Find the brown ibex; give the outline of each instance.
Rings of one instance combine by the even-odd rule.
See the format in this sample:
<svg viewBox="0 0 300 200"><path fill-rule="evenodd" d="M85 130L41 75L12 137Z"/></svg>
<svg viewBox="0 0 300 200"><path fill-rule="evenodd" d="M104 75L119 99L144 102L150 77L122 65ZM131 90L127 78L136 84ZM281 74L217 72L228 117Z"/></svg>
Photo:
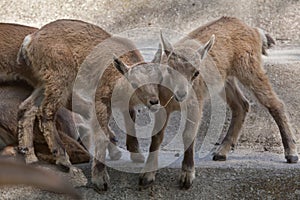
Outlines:
<svg viewBox="0 0 300 200"><path fill-rule="evenodd" d="M24 150L32 149L31 137L33 120L38 114L40 119L41 127L47 142L52 152L56 155L58 160L62 163L67 163L67 159L63 149L59 148L55 141L56 131L54 125L54 117L59 107L68 105L76 77L81 65L92 52L96 46L108 40L111 41L99 51L103 53L95 56L90 56L91 60L87 63L95 64L94 69L97 70L104 63L96 63L97 57L105 57L110 64L103 73L96 90L95 99L95 112L103 132L95 125L97 129L91 129L96 132L93 133L95 146L95 153L92 168L92 181L95 185L97 189L107 189L109 178L104 164L106 148L109 142L109 138L113 138L114 134L110 130L108 126L108 121L111 116L111 99L114 88L118 80L124 76L129 80L133 87L157 79L157 83L162 80L162 75L157 73L151 73L155 75L149 75L153 70L148 64L144 63L141 55L131 41L118 37L111 37L111 35L97 26L77 20L58 20L46 25L34 33L26 37L20 49L18 58L19 62L27 64L27 67L38 80L34 91L30 97L20 106L21 114L19 125L21 132L20 145ZM148 84L137 89L134 97L129 106L129 110L133 110L133 106L141 101L151 109L159 104L158 97L158 89L156 84ZM119 89L125 91L129 90L127 80L123 79L126 83L121 85ZM137 152L136 143L132 142L132 152ZM132 159L140 161L143 159L141 155L139 156L133 156ZM27 157L34 157L33 151L27 151ZM93 77L93 71L87 72L86 77ZM120 59L116 58L113 60L113 54L121 55ZM123 112L128 112L128 108L121 108ZM83 84L89 84L90 79L87 79ZM126 123L126 126L132 126L134 123ZM135 130L131 127L126 127L127 130ZM128 137L129 144L132 137Z"/></svg>
<svg viewBox="0 0 300 200"><path fill-rule="evenodd" d="M26 81L30 86L35 86L38 82L34 77L32 72L26 67L25 63L17 63L17 56L22 43L26 35L28 35L39 29L35 28L17 24L5 23L0 23L0 52L1 50L0 59L0 81L1 83L9 81L13 81L22 80ZM13 123L9 123L10 117L14 117L15 111L13 107L11 112L7 108L6 110L11 114L7 119L7 124L6 121L2 121L5 125L9 125L8 129L12 128L13 133L9 133L10 136L15 136L16 131ZM28 94L28 88L25 87L22 93L20 88L18 89L19 93L15 94L21 98L26 94ZM62 144L62 143L57 136L58 143ZM11 102L15 104L16 106L17 102ZM29 151L33 151L30 148ZM54 158L52 156L48 158ZM34 120L36 118L31 118ZM64 135L63 137L68 137ZM62 119L57 121L64 120ZM62 122L59 124L62 125ZM75 130L72 132L75 133Z"/></svg>
<svg viewBox="0 0 300 200"><path fill-rule="evenodd" d="M18 108L21 103L30 95L33 89L23 81L8 81L10 82L0 83L0 94L1 98L0 105L0 109L2 113L6 113L0 115L0 139L4 145L16 147L18 145L18 141L17 126L18 123L17 118ZM89 154L76 140L76 136L73 135L76 133L76 128L73 119L74 114L73 114L68 110L63 107L57 112L56 121L56 126L58 130L59 136L63 146L65 147L68 154L72 163L79 163L88 162L90 158ZM39 159L52 163L55 163L55 159L49 150L44 138L37 125L39 123L35 123L34 130L34 141L35 151ZM9 152L13 154L15 152Z"/></svg>
<svg viewBox="0 0 300 200"><path fill-rule="evenodd" d="M160 99L162 106L172 98L172 101L166 106L167 118L169 114L175 110L180 110L180 103L187 105L187 111L186 122L183 137L185 151L180 178L180 187L189 189L195 176L194 157L194 140L201 118L202 107L204 98L208 95L207 84L220 85L218 91L227 102L232 111L232 120L226 136L218 149L213 156L213 160L226 160L227 154L232 146L236 145L239 133L249 108L249 103L240 90L236 82L236 78L253 92L263 106L267 108L279 127L285 152L285 157L288 163L297 163L298 157L296 146L286 113L284 109L284 105L279 99L273 90L262 65L262 54L266 54L266 48L274 44L274 40L260 29L250 27L238 19L229 17L223 17L217 20L200 27L188 34L188 36L182 39L173 47L161 33L162 46L164 50L164 55L162 63L167 63L169 67L167 75L164 78L164 84L169 85L172 92L164 87L160 87ZM146 166L153 170L152 172L146 172L140 176L140 185L147 186L155 180L155 170L158 162L157 153L152 153L148 158ZM163 129L153 136L150 151L157 151L162 141L166 122ZM191 95L193 90L195 95Z"/></svg>

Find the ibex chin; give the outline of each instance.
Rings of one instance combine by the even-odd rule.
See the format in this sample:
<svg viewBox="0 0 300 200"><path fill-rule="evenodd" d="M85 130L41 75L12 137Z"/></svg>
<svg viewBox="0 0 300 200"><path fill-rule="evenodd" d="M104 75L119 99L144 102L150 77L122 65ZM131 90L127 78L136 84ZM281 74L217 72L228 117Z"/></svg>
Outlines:
<svg viewBox="0 0 300 200"><path fill-rule="evenodd" d="M95 152L92 167L92 181L98 190L107 189L109 178L105 166L105 153L107 146L111 149L109 140L113 140L115 136L110 130L108 126L108 121L111 116L111 98L118 79L126 81L119 85L119 90L127 91L147 82L154 81L159 84L162 80L162 75L159 73L151 73L160 69L158 65L144 63L142 57L131 41L118 37L113 37L108 33L97 26L77 20L59 20L48 24L32 34L28 35L25 39L20 49L18 58L19 62L27 65L26 68L30 70L33 76L38 80L34 87L35 89L31 95L24 101L20 107L20 116L19 120L20 136L20 147L26 151L28 162L37 160L32 150L32 136L33 119L38 115L40 119L40 126L52 153L56 155L57 160L61 164L68 165L68 158L63 149L58 146L55 137L57 135L54 123L54 115L61 106L70 106L70 101L74 82L81 65L84 61L97 45L109 40L110 42L106 48L100 49L105 55L90 56L90 64L95 64L95 70L100 67L102 63L96 63L97 57L109 57L110 65L106 68L96 89L95 100L95 112L102 130L101 132L98 126L93 130ZM131 116L134 115L134 105L141 102L146 105L151 109L155 108L159 104L158 95L158 86L155 84L148 84L138 88L135 93L129 106ZM131 141L132 145L130 151L138 153L138 145ZM126 130L134 130L133 123L126 123ZM140 161L144 158L139 154L131 157L134 160ZM128 114L128 107L121 108L121 112ZM113 59L113 54L118 55L118 51L121 57ZM93 72L88 72L85 77L91 77ZM111 49L115 49L117 51L108 53ZM127 138L128 144L133 136ZM90 80L86 80L84 84L88 84ZM125 79L119 79L125 76ZM122 54L119 52L127 52ZM131 84L127 84L128 80ZM120 154L117 152L119 158Z"/></svg>
<svg viewBox="0 0 300 200"><path fill-rule="evenodd" d="M187 117L183 137L185 151L179 183L181 188L190 188L195 177L194 156L194 140L201 118L202 107L204 98L209 95L206 84L212 84L221 85L218 90L221 95L228 104L232 111L232 120L226 136L218 149L213 156L213 160L225 160L230 149L236 145L239 133L249 108L249 103L240 90L236 82L237 79L254 93L262 105L267 108L279 127L285 152L285 157L288 163L296 163L298 160L297 150L293 136L283 104L278 98L273 90L262 65L262 54L266 54L266 48L270 47L275 42L270 36L259 29L250 27L238 19L229 17L224 17L200 27L188 34L188 36L182 39L173 46L161 35L161 43L164 50L164 54L162 62L168 65L168 72L164 78L164 84L169 85L172 92L161 86L159 96L161 104L165 104L171 99L166 108L168 118L169 114L176 110L180 110L180 103L187 105ZM166 122L162 130L152 137L152 141L150 151L157 151L162 141ZM140 177L140 185L147 186L155 180L155 171L143 173ZM157 153L152 153L148 158L146 166L150 166L153 170L157 169ZM219 75L219 80L215 78ZM215 66L216 70L212 70Z"/></svg>

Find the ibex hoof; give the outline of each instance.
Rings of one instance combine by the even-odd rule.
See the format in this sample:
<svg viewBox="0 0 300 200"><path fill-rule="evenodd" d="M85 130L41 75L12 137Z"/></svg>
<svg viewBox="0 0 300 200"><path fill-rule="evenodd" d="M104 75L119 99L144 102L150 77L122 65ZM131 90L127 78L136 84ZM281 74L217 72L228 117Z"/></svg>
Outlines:
<svg viewBox="0 0 300 200"><path fill-rule="evenodd" d="M19 146L18 151L19 153L24 154L25 158L25 162L26 164L30 164L38 162L38 158L36 156L34 152L34 148L20 147Z"/></svg>
<svg viewBox="0 0 300 200"><path fill-rule="evenodd" d="M140 189L144 189L149 187L154 183L155 179L155 172L148 172L141 174L139 179L139 183Z"/></svg>
<svg viewBox="0 0 300 200"><path fill-rule="evenodd" d="M193 171L182 171L180 177L179 181L179 185L181 189L189 189L192 185L193 181L195 178L195 172Z"/></svg>
<svg viewBox="0 0 300 200"><path fill-rule="evenodd" d="M145 162L145 158L143 154L139 153L131 153L130 156L131 160L136 163L144 163Z"/></svg>
<svg viewBox="0 0 300 200"><path fill-rule="evenodd" d="M25 156L25 160L26 164L32 164L38 162L38 159L35 154L30 154Z"/></svg>
<svg viewBox="0 0 300 200"><path fill-rule="evenodd" d="M101 184L93 184L93 187L96 192L100 193L104 192L108 190L108 183L105 183Z"/></svg>
<svg viewBox="0 0 300 200"><path fill-rule="evenodd" d="M28 148L26 147L18 147L18 152L22 154L26 154L28 152Z"/></svg>
<svg viewBox="0 0 300 200"><path fill-rule="evenodd" d="M69 165L58 163L57 165L59 169L63 172L68 173L70 170L71 166Z"/></svg>
<svg viewBox="0 0 300 200"><path fill-rule="evenodd" d="M70 171L72 165L69 160L65 157L63 157L61 158L56 160L56 164L59 168L61 171L66 172L66 173Z"/></svg>
<svg viewBox="0 0 300 200"><path fill-rule="evenodd" d="M297 155L289 155L285 157L287 161L287 163L297 163L298 161L299 160Z"/></svg>
<svg viewBox="0 0 300 200"><path fill-rule="evenodd" d="M109 187L109 176L106 170L103 170L103 171L95 173L95 172L93 173L92 180L91 179L93 186L94 190L99 193L104 192L102 191L107 191Z"/></svg>
<svg viewBox="0 0 300 200"><path fill-rule="evenodd" d="M226 155L222 155L216 154L213 156L213 160L216 161L226 161L227 157Z"/></svg>

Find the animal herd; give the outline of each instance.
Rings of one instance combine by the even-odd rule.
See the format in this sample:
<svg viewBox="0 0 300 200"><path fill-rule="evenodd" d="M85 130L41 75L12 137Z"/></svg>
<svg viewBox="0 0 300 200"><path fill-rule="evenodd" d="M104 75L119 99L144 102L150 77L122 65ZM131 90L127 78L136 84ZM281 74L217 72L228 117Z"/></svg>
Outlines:
<svg viewBox="0 0 300 200"><path fill-rule="evenodd" d="M276 95L263 68L262 55L267 55L266 50L275 43L271 36L261 29L251 27L235 17L222 17L194 30L174 44L170 43L164 33L160 33L159 47L152 61L146 63L133 42L125 38L113 36L98 26L78 20L61 19L47 24L39 29L15 24L0 23L0 105L2 114L0 116L0 138L5 145L17 147L19 153L24 154L26 164L34 163L41 159L55 163L65 171L69 171L73 163L87 162L92 159L92 181L97 191L107 190L109 186L109 177L105 163L107 149L112 160L119 160L123 153L118 149L116 136L109 127L109 120L112 116L113 106L117 106L124 118L127 135L126 146L133 162L145 163L145 172L140 175L138 184L142 187L147 187L155 181L159 151L170 114L175 111L180 111L183 104L186 106L185 123L182 135L184 148L184 154L179 179L179 187L185 189L190 188L195 178L194 150L194 142L201 119L204 100L210 95L206 85L213 85L216 91L227 103L232 112L232 119L227 134L214 154L212 159L216 161L225 161L231 148L237 144L240 130L250 106L248 101L239 88L237 80L249 89L269 112L277 124L280 132L284 149L285 158L288 163L296 163L298 159L296 145L283 102ZM78 72L82 73L88 78L84 84L89 84L89 79L99 78L87 71L82 70L81 66L98 45L108 41L109 48L104 45L98 56L105 56L109 62L95 88L94 102L84 99L79 92L73 90ZM139 104L144 104L154 115L154 125L149 152L149 156L145 159L140 150L134 127L136 112L135 107ZM119 102L112 104L112 97L115 90L126 91L134 91L128 105L124 106L121 96ZM93 106L94 113L84 111L78 113L71 99L77 96L81 101L76 105L79 109L88 105ZM92 152L88 152L89 147L83 146L77 133L89 135L88 144L94 147ZM96 68L103 67L96 56L91 56L89 62ZM166 109L166 120L162 120L160 109ZM76 123L81 120L83 124L80 129Z"/></svg>

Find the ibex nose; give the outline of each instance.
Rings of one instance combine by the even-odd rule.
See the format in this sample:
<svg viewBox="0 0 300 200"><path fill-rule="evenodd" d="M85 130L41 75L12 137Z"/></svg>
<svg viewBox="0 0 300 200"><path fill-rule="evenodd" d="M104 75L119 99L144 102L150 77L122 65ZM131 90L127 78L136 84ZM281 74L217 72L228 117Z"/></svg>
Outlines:
<svg viewBox="0 0 300 200"><path fill-rule="evenodd" d="M156 99L152 99L148 102L152 105L157 105L159 102L159 100L155 98Z"/></svg>
<svg viewBox="0 0 300 200"><path fill-rule="evenodd" d="M179 101L183 101L187 95L187 92L186 91L182 91L180 92L176 92L175 97L176 100Z"/></svg>

